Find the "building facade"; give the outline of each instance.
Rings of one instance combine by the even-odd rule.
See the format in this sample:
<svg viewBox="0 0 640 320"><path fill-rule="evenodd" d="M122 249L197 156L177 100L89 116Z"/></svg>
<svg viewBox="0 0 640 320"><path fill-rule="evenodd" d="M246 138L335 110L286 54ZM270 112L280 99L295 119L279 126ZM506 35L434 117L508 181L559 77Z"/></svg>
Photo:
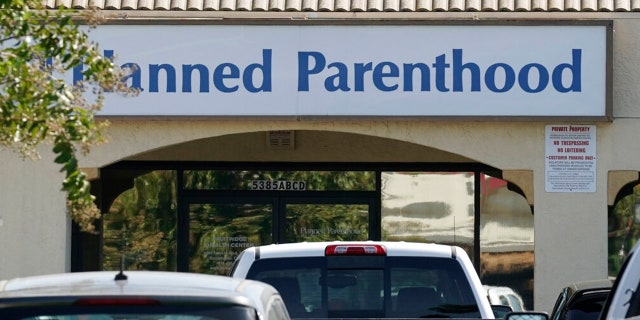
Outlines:
<svg viewBox="0 0 640 320"><path fill-rule="evenodd" d="M486 285L511 287L523 296L527 309L550 310L559 290L569 282L614 276L619 260L638 236L640 201L635 201L640 178L636 132L640 124L638 46L640 3L632 1L259 1L134 1L119 0L97 3L108 20L89 34L119 65L132 71L126 82L142 91L134 98L109 97L99 119L109 120L108 141L80 160L103 214L96 234L82 233L67 219L59 172L45 146L41 162L25 161L9 151L0 153L0 204L0 277L117 268L123 255L127 268L168 270L224 274L241 248L258 244L339 239L438 242L460 245L468 252ZM49 4L86 9L89 4L69 1Z"/></svg>

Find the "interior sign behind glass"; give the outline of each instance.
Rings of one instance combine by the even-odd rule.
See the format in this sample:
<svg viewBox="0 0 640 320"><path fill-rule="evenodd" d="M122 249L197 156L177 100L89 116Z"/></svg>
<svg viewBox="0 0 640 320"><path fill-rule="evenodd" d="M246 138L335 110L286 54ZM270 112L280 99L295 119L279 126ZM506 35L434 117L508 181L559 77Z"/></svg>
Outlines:
<svg viewBox="0 0 640 320"><path fill-rule="evenodd" d="M251 184L251 190L274 190L279 191L277 190L296 191L302 191L306 190L306 183L303 181L296 181L274 180L253 180Z"/></svg>

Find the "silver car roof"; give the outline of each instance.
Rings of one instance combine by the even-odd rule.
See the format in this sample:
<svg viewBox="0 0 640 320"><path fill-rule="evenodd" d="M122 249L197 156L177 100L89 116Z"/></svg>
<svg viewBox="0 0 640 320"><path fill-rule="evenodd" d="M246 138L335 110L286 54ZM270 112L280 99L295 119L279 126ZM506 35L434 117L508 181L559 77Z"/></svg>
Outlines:
<svg viewBox="0 0 640 320"><path fill-rule="evenodd" d="M65 296L144 296L169 297L186 296L216 299L221 298L238 301L244 301L244 304L250 305L260 310L264 308L262 299L279 293L271 286L260 282L229 277L203 274L155 271L125 271L126 280L116 280L117 271L65 273L17 278L9 280L0 281L0 301L4 298L48 297Z"/></svg>

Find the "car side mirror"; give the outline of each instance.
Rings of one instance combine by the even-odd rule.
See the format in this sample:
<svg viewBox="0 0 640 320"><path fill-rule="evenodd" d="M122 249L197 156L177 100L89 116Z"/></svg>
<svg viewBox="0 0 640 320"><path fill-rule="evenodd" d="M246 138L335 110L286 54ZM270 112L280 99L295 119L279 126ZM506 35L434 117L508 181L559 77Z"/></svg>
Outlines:
<svg viewBox="0 0 640 320"><path fill-rule="evenodd" d="M549 317L547 313L541 312L530 311L527 311L523 312L513 312L506 314L504 319L509 320L549 320Z"/></svg>

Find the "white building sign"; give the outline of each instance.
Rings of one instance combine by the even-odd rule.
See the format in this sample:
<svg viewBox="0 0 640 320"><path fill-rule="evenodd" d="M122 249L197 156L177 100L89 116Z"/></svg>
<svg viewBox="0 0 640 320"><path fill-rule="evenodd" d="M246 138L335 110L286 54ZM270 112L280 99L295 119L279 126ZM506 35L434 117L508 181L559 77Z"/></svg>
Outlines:
<svg viewBox="0 0 640 320"><path fill-rule="evenodd" d="M134 72L124 80L130 86L142 90L138 97L107 96L106 107L99 114L105 116L266 116L323 117L327 116L454 117L580 117L606 120L609 116L607 76L610 71L611 23L603 21L566 24L510 25L465 24L457 25L102 25L88 33L106 56L112 56L118 65L131 68ZM73 81L82 80L80 72L73 72Z"/></svg>
<svg viewBox="0 0 640 320"><path fill-rule="evenodd" d="M547 125L545 129L545 190L549 192L596 192L596 125Z"/></svg>

